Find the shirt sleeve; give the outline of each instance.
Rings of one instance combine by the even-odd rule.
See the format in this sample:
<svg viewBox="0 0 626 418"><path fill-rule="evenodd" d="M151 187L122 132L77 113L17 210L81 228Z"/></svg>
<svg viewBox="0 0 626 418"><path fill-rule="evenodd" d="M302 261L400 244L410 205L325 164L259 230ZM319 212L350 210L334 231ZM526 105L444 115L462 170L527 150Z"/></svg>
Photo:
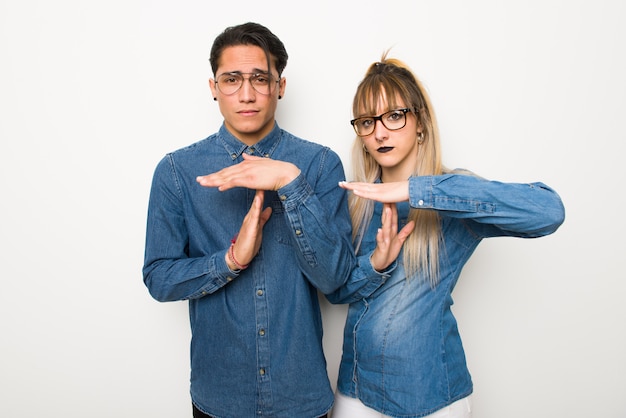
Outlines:
<svg viewBox="0 0 626 418"><path fill-rule="evenodd" d="M350 278L346 284L335 291L326 295L327 299L334 304L342 304L351 303L370 296L385 283L397 266L397 261L395 261L383 271L379 272L374 269L371 264L370 260L371 252L366 255L357 256L357 264Z"/></svg>
<svg viewBox="0 0 626 418"><path fill-rule="evenodd" d="M151 295L158 301L172 301L199 298L216 291L236 277L237 273L230 270L225 260L227 247L213 254L200 257L188 257L189 235L183 211L182 194L172 159L169 154L159 164L154 173L149 200L143 273L144 281Z"/></svg>
<svg viewBox="0 0 626 418"><path fill-rule="evenodd" d="M308 280L323 293L331 293L346 282L356 262L351 240L351 227L346 193L337 183L346 179L341 161L337 155L328 148L324 148L320 155L314 157L319 163L314 169L314 173L305 174L302 170L298 177L277 191L285 210L285 216L291 230L291 237L297 252L298 261L301 269Z"/></svg>
<svg viewBox="0 0 626 418"><path fill-rule="evenodd" d="M462 174L454 173L436 176L417 176L409 179L409 202L412 208L435 210L442 216L464 219L471 229L480 237L509 236L531 238L544 236L555 232L564 221L565 213L563 204L559 196L553 189L542 183L505 183L483 179L466 171Z"/></svg>

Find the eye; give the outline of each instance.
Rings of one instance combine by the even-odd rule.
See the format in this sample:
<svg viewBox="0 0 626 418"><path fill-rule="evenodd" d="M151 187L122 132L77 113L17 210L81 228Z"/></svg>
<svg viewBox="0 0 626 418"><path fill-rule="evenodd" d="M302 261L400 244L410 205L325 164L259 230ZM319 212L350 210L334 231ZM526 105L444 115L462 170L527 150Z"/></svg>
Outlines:
<svg viewBox="0 0 626 418"><path fill-rule="evenodd" d="M404 113L401 111L391 111L387 116L387 120L392 122L396 122L402 120L403 116L404 118Z"/></svg>
<svg viewBox="0 0 626 418"><path fill-rule="evenodd" d="M370 118L362 118L357 121L357 125L358 125L363 128L367 129L368 128L374 124L374 119Z"/></svg>
<svg viewBox="0 0 626 418"><path fill-rule="evenodd" d="M240 83L241 78L242 77L234 74L225 74L220 77L219 82L223 84L233 84L235 85Z"/></svg>
<svg viewBox="0 0 626 418"><path fill-rule="evenodd" d="M253 74L255 75L251 76L253 82L258 85L268 85L270 81L269 77L267 75L263 74Z"/></svg>

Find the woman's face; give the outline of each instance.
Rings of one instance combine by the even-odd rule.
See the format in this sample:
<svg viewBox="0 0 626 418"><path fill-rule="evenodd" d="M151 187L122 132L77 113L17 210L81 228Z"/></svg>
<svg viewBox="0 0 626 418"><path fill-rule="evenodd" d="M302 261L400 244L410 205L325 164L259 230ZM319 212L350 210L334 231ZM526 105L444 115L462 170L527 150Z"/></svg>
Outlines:
<svg viewBox="0 0 626 418"><path fill-rule="evenodd" d="M418 125L417 118L413 111L392 112L406 107L401 100L397 100L398 106L390 109L386 99L382 98L378 102L376 115L360 115L360 117L369 116L381 116L382 120L373 120L374 128L372 133L361 138L366 151L372 156L381 167L382 171L382 181L386 182L407 180L415 171L419 147L418 140L418 134L422 131L422 127ZM392 129L402 125L397 122L403 118L405 119L405 125L398 129Z"/></svg>

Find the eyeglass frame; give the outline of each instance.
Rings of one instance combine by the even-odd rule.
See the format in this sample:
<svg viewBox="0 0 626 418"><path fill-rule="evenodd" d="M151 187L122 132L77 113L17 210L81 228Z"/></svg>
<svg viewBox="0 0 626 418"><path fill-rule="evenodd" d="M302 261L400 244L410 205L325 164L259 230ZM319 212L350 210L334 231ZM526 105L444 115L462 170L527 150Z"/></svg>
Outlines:
<svg viewBox="0 0 626 418"><path fill-rule="evenodd" d="M225 72L215 77L215 84L217 89L224 95L229 96L233 95L239 91L242 88L245 81L248 80L251 86L257 93L268 96L272 94L273 90L272 87L272 83L279 83L281 79L280 75L277 80L273 80L275 77L269 72L254 72L244 73L236 71L231 72ZM225 75L240 76L242 79L241 83L237 89L231 93L226 93L221 90L219 86L219 78ZM269 79L269 83L268 85L269 89L268 93L258 91L252 82L252 77L258 77L263 75ZM244 75L248 75L248 78L244 77Z"/></svg>
<svg viewBox="0 0 626 418"><path fill-rule="evenodd" d="M357 136L361 137L365 137L370 135L375 132L376 126L376 121L380 121L383 126L388 130L393 131L401 129L406 126L406 114L409 112L416 112L416 108L402 108L390 110L381 114L377 116L362 116L351 120L350 123L353 127ZM404 123L401 127L395 128L388 128L384 121L382 117L395 112L401 112L404 119ZM357 130L356 123L359 119L373 119L374 123L372 126L372 130L369 134L363 135L359 134Z"/></svg>

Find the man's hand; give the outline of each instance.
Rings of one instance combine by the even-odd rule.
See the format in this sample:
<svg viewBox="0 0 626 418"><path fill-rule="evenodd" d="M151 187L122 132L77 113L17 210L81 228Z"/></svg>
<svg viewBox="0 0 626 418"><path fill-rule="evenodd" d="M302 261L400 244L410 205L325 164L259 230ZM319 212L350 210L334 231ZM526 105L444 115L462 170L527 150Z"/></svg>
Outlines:
<svg viewBox="0 0 626 418"><path fill-rule="evenodd" d="M235 242L232 249L232 253L235 259L241 265L245 265L249 264L258 252L261 244L263 228L265 224L270 218L272 211L271 207L268 207L263 210L264 195L264 190L257 190L249 211L243 221ZM226 253L226 261L231 270L238 270L240 266L236 266Z"/></svg>
<svg viewBox="0 0 626 418"><path fill-rule="evenodd" d="M197 182L201 185L207 187L217 187L219 191L224 191L236 187L243 187L258 190L277 190L294 180L300 173L300 169L292 163L253 156L242 154L244 161L233 166L225 168L217 172L208 175L196 177Z"/></svg>

